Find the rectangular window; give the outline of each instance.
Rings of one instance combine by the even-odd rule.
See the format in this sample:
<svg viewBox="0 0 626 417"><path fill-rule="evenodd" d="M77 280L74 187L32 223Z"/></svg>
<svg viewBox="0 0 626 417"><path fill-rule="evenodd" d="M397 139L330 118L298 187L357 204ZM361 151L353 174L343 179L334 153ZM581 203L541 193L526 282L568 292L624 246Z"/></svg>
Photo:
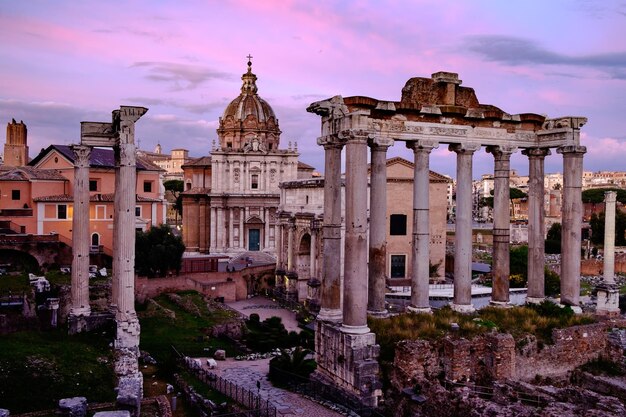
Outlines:
<svg viewBox="0 0 626 417"><path fill-rule="evenodd" d="M102 205L97 205L96 208L96 219L105 219L106 217L106 206Z"/></svg>
<svg viewBox="0 0 626 417"><path fill-rule="evenodd" d="M251 189L258 189L258 188L259 182L258 184L259 179L259 175L257 174L253 174L251 177Z"/></svg>
<svg viewBox="0 0 626 417"><path fill-rule="evenodd" d="M143 191L146 192L152 192L152 181L144 181L143 186Z"/></svg>
<svg viewBox="0 0 626 417"><path fill-rule="evenodd" d="M67 205L59 204L61 205L57 205L57 219L67 219Z"/></svg>
<svg viewBox="0 0 626 417"><path fill-rule="evenodd" d="M89 182L89 190L90 192L94 192L98 191L98 181L93 179L90 179Z"/></svg>
<svg viewBox="0 0 626 417"><path fill-rule="evenodd" d="M390 217L390 235L407 235L407 216L402 214L392 214Z"/></svg>
<svg viewBox="0 0 626 417"><path fill-rule="evenodd" d="M135 213L136 217L141 217L141 206L136 206L135 209Z"/></svg>
<svg viewBox="0 0 626 417"><path fill-rule="evenodd" d="M21 196L20 190L12 190L12 200L20 200Z"/></svg>
<svg viewBox="0 0 626 417"><path fill-rule="evenodd" d="M390 278L406 278L406 255L391 255L391 263Z"/></svg>

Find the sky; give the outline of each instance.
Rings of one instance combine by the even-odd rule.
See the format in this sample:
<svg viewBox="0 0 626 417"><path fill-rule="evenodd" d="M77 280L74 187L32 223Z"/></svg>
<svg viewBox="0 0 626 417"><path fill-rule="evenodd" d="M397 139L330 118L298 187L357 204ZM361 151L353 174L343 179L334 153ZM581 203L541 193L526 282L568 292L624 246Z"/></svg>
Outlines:
<svg viewBox="0 0 626 417"><path fill-rule="evenodd" d="M539 113L549 117L584 116L590 120L582 129L581 141L587 148L584 170L626 170L626 0L373 0L369 1L329 0L173 1L155 0L117 1L37 1L0 0L0 122L25 121L31 158L48 145L79 143L81 121L110 121L110 112L122 105L144 106L150 110L135 126L140 149L153 150L159 142L167 153L173 148L186 148L194 158L209 154L224 107L239 94L248 54L252 54L259 95L271 104L280 122L282 149L297 141L301 160L323 171L323 150L315 144L321 128L320 117L306 112L309 103L337 95L360 95L399 102L402 88L409 78L445 71L458 73L465 86L474 88L480 102L494 105L509 113ZM431 154L431 169L455 177L455 155L444 146ZM482 150L474 154L474 177L493 172L493 157ZM562 172L562 157L555 152L546 159L546 172ZM518 153L512 157L512 167L522 174L528 173L528 160ZM400 142L387 155L413 158Z"/></svg>

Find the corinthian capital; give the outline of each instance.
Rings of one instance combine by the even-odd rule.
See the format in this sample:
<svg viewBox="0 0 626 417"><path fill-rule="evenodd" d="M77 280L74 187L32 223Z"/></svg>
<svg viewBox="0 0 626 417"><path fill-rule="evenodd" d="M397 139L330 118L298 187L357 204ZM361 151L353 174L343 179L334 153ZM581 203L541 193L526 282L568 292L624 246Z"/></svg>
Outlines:
<svg viewBox="0 0 626 417"><path fill-rule="evenodd" d="M91 146L79 145L72 145L71 148L74 154L75 158L74 164L76 168L77 167L84 168L89 167L89 159L91 152Z"/></svg>

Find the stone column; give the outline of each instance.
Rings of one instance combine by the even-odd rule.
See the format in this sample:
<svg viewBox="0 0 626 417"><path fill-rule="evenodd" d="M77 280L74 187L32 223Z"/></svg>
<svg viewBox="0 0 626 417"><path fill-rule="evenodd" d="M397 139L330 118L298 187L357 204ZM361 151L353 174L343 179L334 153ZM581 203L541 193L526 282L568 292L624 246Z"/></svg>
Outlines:
<svg viewBox="0 0 626 417"><path fill-rule="evenodd" d="M586 151L585 146L570 145L557 148L557 153L563 154L563 188L562 211L562 241L561 278L561 304L570 305L575 311L580 312L579 302L580 286L581 238L581 229L583 209L581 193L582 181L583 156Z"/></svg>
<svg viewBox="0 0 626 417"><path fill-rule="evenodd" d="M412 262L411 302L407 309L412 312L430 312L429 295L430 230L429 209L429 191L430 181L429 156L432 150L438 146L437 142L425 140L419 140L412 142L407 142L407 147L413 150L414 154L413 209Z"/></svg>
<svg viewBox="0 0 626 417"><path fill-rule="evenodd" d="M75 157L74 167L74 199L72 225L72 246L73 258L71 274L71 303L70 316L90 316L89 291L89 252L90 246L89 213L90 206L89 179L89 159L92 147L79 145L73 145L72 149Z"/></svg>
<svg viewBox="0 0 626 417"><path fill-rule="evenodd" d="M207 238L207 200L203 198L199 199L198 216L198 226L193 227L197 227L198 233L198 249L200 253L206 253L208 249L207 244L208 239Z"/></svg>
<svg viewBox="0 0 626 417"><path fill-rule="evenodd" d="M529 162L529 181L528 204L528 285L527 302L538 303L542 302L545 298L545 223L544 196L545 192L544 177L544 165L545 157L550 154L549 148L531 148L521 151L524 155L528 156Z"/></svg>
<svg viewBox="0 0 626 417"><path fill-rule="evenodd" d="M605 223L604 246L604 278L602 283L597 286L597 302L596 313L603 315L620 315L619 302L619 287L616 283L614 278L615 258L615 232L616 210L616 199L617 193L614 191L605 192Z"/></svg>
<svg viewBox="0 0 626 417"><path fill-rule="evenodd" d="M500 305L507 305L509 301L510 247L510 187L509 183L510 171L510 160L511 154L515 151L514 147L503 145L505 146L487 146L487 152L492 153L494 157L494 175L493 244L492 293L491 304Z"/></svg>
<svg viewBox="0 0 626 417"><path fill-rule="evenodd" d="M213 207L210 207L210 253L213 253L217 252L217 235L216 231L217 231L216 211L217 209Z"/></svg>
<svg viewBox="0 0 626 417"><path fill-rule="evenodd" d="M269 217L269 208L263 208L264 230L264 244L262 249L264 250L268 250L269 248L269 241L270 235L269 230L270 232Z"/></svg>
<svg viewBox="0 0 626 417"><path fill-rule="evenodd" d="M229 246L231 250L235 249L234 240L234 214L235 208L231 207L230 209L229 207Z"/></svg>
<svg viewBox="0 0 626 417"><path fill-rule="evenodd" d="M387 202L386 189L387 185L386 166L386 154L388 147L393 145L393 140L386 139L378 137L370 140L369 144L371 151L370 190L370 216L369 249L368 293L367 314L378 317L387 317L388 313L385 307L386 275L386 228Z"/></svg>
<svg viewBox="0 0 626 417"><path fill-rule="evenodd" d="M245 210L245 208L242 207L240 210L239 225L239 247L244 250L245 250L244 228Z"/></svg>
<svg viewBox="0 0 626 417"><path fill-rule="evenodd" d="M365 278L368 274L367 267L367 234L368 230L367 213L367 136L351 133L346 144L345 229L344 270L344 296L342 332L352 334L364 334L370 332L367 323L367 309L368 283Z"/></svg>
<svg viewBox="0 0 626 417"><path fill-rule="evenodd" d="M340 269L341 265L340 255L341 251L341 222L342 218L341 205L341 154L343 143L337 136L318 138L318 145L323 145L325 152L324 192L323 247L323 263L321 297L321 308L317 318L321 321L338 323L342 320L341 299L341 273Z"/></svg>
<svg viewBox="0 0 626 417"><path fill-rule="evenodd" d="M310 240L311 243L310 248L310 279L317 277L316 268L316 259L317 247L316 249L317 241L317 228L315 224L317 222L313 219L312 222Z"/></svg>
<svg viewBox="0 0 626 417"><path fill-rule="evenodd" d="M276 228L276 247L277 265L277 269L284 270L284 261L283 238L283 228L281 223L277 223ZM279 221L281 220L276 220Z"/></svg>
<svg viewBox="0 0 626 417"><path fill-rule="evenodd" d="M457 166L456 177L457 181L456 202L457 209L456 213L455 236L454 277L454 301L450 308L460 312L473 312L474 308L471 302L471 273L472 251L472 161L474 152L481 147L477 144L449 144L449 150L457 153Z"/></svg>
<svg viewBox="0 0 626 417"><path fill-rule="evenodd" d="M217 207L216 210L216 250L220 253L224 253L224 238L223 240L224 234L224 215L222 207Z"/></svg>
<svg viewBox="0 0 626 417"><path fill-rule="evenodd" d="M118 141L114 149L116 168L116 184L114 201L115 207L113 254L114 263L113 268L113 286L117 288L117 299L112 300L117 306L116 316L117 332L115 343L116 348L126 348L137 349L139 345L139 322L134 307L135 236L136 174L136 150L134 140L135 121L139 119L147 110L142 108L122 107L119 113L120 123Z"/></svg>
<svg viewBox="0 0 626 417"><path fill-rule="evenodd" d="M294 241L295 219L291 218L288 225L287 249L287 272L294 272L293 258L294 260Z"/></svg>

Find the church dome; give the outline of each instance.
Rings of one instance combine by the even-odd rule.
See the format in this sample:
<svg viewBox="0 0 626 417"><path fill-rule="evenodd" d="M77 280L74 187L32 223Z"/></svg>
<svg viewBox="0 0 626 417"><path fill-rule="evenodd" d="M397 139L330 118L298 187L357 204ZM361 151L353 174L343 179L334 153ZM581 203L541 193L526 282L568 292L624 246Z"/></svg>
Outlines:
<svg viewBox="0 0 626 417"><path fill-rule="evenodd" d="M219 126L217 130L222 150L241 150L254 139L260 143L263 149L274 150L278 148L280 133L278 121L271 106L257 94L258 89L256 84L257 76L251 72L252 63L248 60L248 71L241 76L243 82L240 95L230 102L219 121Z"/></svg>

